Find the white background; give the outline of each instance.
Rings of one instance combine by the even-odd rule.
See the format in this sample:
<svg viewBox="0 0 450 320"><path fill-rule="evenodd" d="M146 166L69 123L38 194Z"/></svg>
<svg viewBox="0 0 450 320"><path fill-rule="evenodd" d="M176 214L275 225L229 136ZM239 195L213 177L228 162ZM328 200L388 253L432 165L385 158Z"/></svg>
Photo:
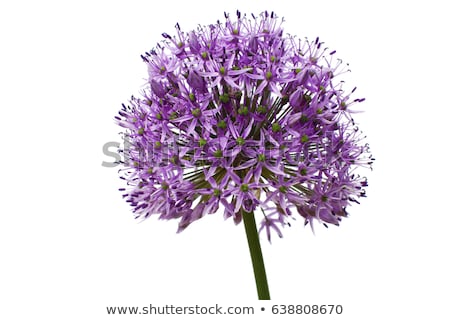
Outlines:
<svg viewBox="0 0 450 320"><path fill-rule="evenodd" d="M448 54L448 14L443 1L372 1L257 1L146 1L4 1L0 6L0 134L1 201L0 212L0 319L139 319L147 316L107 316L105 306L144 306L150 304L267 306L274 304L342 304L344 315L312 318L335 319L449 319L450 275L449 251L448 156L449 63ZM270 244L262 240L273 302L257 302L243 225L235 226L218 214L197 222L181 234L175 234L177 224L154 219L138 224L117 189L121 185L116 168L101 167L102 161L111 161L102 152L103 145L110 141L120 141L120 128L112 121L122 103L142 88L147 68L138 56L153 47L164 32L174 35L177 21L185 31L223 19L223 11L233 12L237 9L248 13L274 10L286 19L284 27L287 32L312 39L317 36L341 58L350 63L351 73L345 77L349 89L357 85L356 97L367 97L355 118L367 136L376 160L373 172L365 171L369 178L368 198L350 209L351 216L338 228L318 228L315 235L299 221ZM280 319L265 312L253 318Z"/></svg>

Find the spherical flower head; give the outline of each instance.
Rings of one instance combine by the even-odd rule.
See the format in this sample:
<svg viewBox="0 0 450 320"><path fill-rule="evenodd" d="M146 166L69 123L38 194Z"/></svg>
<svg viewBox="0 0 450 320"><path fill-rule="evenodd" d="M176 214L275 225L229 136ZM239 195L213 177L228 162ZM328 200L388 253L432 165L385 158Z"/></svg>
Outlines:
<svg viewBox="0 0 450 320"><path fill-rule="evenodd" d="M132 97L128 106L124 106L117 118L118 124L126 129L127 147L123 150L127 160L121 176L129 185L122 190L138 219L158 214L161 219L179 219L179 232L195 221L222 208L225 216L240 224L243 214L252 211L261 215L260 231L266 231L269 241L273 231L281 237L281 228L298 215L312 226L313 220L325 224L339 225L342 218L347 216L347 207L365 194L366 179L353 173L357 167L371 165L373 159L351 116L351 106L365 99L351 99L354 90L346 94L339 77L347 71L345 65L317 39L310 41L283 34L282 21L266 11L259 16L247 17L238 13L234 20L226 13L224 23L206 26L186 33L176 24L176 35L163 34L163 39L154 49L142 56L148 67L149 78L141 98Z"/></svg>

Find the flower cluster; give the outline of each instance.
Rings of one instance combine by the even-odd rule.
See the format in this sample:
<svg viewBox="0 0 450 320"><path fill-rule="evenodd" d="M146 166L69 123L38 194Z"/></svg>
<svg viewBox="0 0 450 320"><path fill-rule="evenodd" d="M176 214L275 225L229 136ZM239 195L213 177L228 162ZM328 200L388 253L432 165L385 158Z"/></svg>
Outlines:
<svg viewBox="0 0 450 320"><path fill-rule="evenodd" d="M184 33L177 24L175 37L164 33L162 41L154 49L142 56L148 67L148 84L140 98L132 97L128 106L124 106L116 119L119 125L127 129L126 136L128 146L123 150L126 157L122 178L128 181L124 196L133 208L136 217L145 218L155 214L162 219L179 219L179 231L183 230L191 223L222 208L225 216L239 223L246 212L258 211L262 219L260 231L265 230L270 240L271 231L281 236L281 228L298 214L309 224L315 220L325 224L338 225L342 217L347 216L347 206L365 194L366 180L353 172L359 166L370 166L373 159L350 115L350 106L365 99L350 99L352 92L346 94L336 78L347 71L346 66L317 39L311 41L283 35L282 22L273 14L265 12L258 16L247 17L238 12L235 21L225 14L226 21Z"/></svg>

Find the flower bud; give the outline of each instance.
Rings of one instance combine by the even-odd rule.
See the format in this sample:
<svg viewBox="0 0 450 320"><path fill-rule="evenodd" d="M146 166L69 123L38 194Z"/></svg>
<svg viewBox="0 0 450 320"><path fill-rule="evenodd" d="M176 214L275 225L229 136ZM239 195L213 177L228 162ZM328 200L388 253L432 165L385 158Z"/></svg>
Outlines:
<svg viewBox="0 0 450 320"><path fill-rule="evenodd" d="M187 80L188 83L191 87L199 92L203 93L207 92L206 82L205 81L203 77L199 75L196 71L192 70L190 70L188 75Z"/></svg>
<svg viewBox="0 0 450 320"><path fill-rule="evenodd" d="M160 98L164 98L166 93L163 87L160 82L158 82L154 80L152 80L151 83L151 89L154 94Z"/></svg>

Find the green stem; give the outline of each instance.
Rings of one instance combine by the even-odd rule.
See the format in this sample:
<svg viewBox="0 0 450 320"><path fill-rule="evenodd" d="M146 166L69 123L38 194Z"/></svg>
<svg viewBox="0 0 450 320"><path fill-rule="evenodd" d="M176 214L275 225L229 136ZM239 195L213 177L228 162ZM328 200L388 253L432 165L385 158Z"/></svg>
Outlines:
<svg viewBox="0 0 450 320"><path fill-rule="evenodd" d="M259 237L253 212L245 212L242 210L241 212L242 214L247 237L250 252L253 268L259 300L270 300L270 296L264 264L263 257L260 244Z"/></svg>

